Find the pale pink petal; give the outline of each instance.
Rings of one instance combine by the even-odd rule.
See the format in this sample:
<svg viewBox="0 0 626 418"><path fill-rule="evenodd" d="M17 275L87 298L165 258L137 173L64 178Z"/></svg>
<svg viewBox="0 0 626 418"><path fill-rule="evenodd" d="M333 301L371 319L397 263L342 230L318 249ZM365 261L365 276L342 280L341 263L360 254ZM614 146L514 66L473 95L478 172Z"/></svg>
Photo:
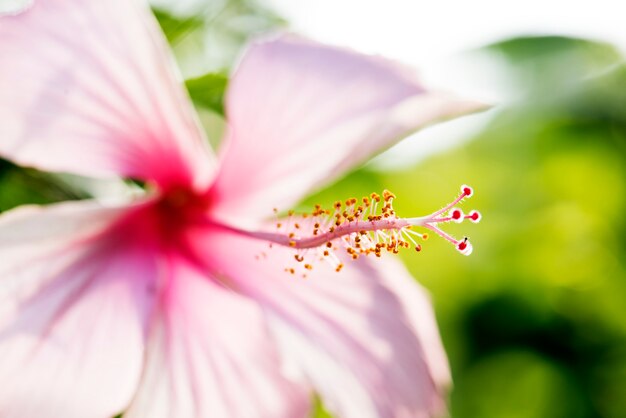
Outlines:
<svg viewBox="0 0 626 418"><path fill-rule="evenodd" d="M441 346L423 347L434 340L430 337L423 341L399 295L385 285L387 274L408 274L395 267L387 272L385 260L370 261L362 258L354 262L347 262L345 268L339 274L323 260L316 263L305 279L286 273L285 268L294 266L294 252L284 247L268 248L267 243L217 231L205 236L196 243L198 253L204 253L208 264L232 289L257 301L266 309L270 325L280 345L289 369L313 387L322 397L327 408L342 418L381 417L385 418L437 416L444 408L441 393L433 378L428 350L439 350ZM411 302L417 304L426 303L423 297ZM418 309L430 312L430 306ZM430 326L430 318L426 318L426 325Z"/></svg>
<svg viewBox="0 0 626 418"><path fill-rule="evenodd" d="M201 187L209 183L214 163L188 100L176 75L163 38L146 4L133 0L48 0L35 2L25 13L0 18L0 155L21 164L34 166L45 170L71 172L89 176L105 176L120 175L156 181L162 185L193 183Z"/></svg>
<svg viewBox="0 0 626 418"><path fill-rule="evenodd" d="M111 417L127 406L135 391L141 372L147 318L151 311L157 267L154 253L132 243L125 237L108 234L108 226L124 214L124 210L99 208L91 203L57 205L43 209L19 209L0 217L0 307L0 381L4 382L0 395L0 416L16 418L64 417L89 418Z"/></svg>
<svg viewBox="0 0 626 418"><path fill-rule="evenodd" d="M477 110L482 106L477 103L462 100L443 93L426 90L406 68L378 57L365 56L341 49L325 46L292 36L283 36L277 39L253 44L244 55L230 82L227 100L227 115L230 131L221 154L222 165L214 186L215 214L226 219L251 218L261 219L275 208L287 209L304 196L379 151L395 143L405 135L432 122Z"/></svg>
<svg viewBox="0 0 626 418"><path fill-rule="evenodd" d="M402 263L393 257L387 257L384 266L386 274L380 276L384 284L398 296L407 315L411 326L418 337L422 341L425 352L426 359L436 384L443 390L448 389L451 383L451 376L447 357L442 344L429 295L408 273Z"/></svg>
<svg viewBox="0 0 626 418"><path fill-rule="evenodd" d="M271 339L262 312L257 305L217 283L181 257L173 256L170 262L171 272L169 286L162 298L159 311L152 325L145 372L136 398L125 416L129 418L214 417L243 418L248 417L295 418L308 416L310 405L307 391L287 380L281 373L281 367L274 343Z"/></svg>

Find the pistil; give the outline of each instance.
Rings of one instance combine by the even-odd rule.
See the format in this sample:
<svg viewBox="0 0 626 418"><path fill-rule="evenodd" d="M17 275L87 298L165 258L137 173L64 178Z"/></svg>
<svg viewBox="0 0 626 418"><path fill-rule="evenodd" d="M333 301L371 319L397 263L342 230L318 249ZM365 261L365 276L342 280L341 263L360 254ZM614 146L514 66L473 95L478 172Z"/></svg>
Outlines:
<svg viewBox="0 0 626 418"><path fill-rule="evenodd" d="M294 261L305 270L312 270L315 260L325 260L333 264L337 272L343 268L342 256L336 252L346 251L349 259L356 259L363 255L373 255L380 257L383 251L398 253L401 248L413 248L418 252L422 250L422 246L418 241L427 239L429 234L417 232L415 228L422 228L433 232L453 244L461 254L468 255L472 253L472 246L467 237L457 239L441 229L441 225L450 222L461 222L468 220L475 223L480 221L481 216L475 209L466 214L456 206L473 195L473 188L463 185L459 195L451 202L440 209L426 216L407 218L398 217L393 208L394 194L386 190L380 195L374 193L359 200L353 198L335 203L332 210L324 209L318 204L311 213L297 215L291 212L286 220L280 220L276 225L275 231L255 231L233 230L241 234L269 242L270 246L279 245L294 249ZM294 273L298 270L293 267L287 267L286 271Z"/></svg>

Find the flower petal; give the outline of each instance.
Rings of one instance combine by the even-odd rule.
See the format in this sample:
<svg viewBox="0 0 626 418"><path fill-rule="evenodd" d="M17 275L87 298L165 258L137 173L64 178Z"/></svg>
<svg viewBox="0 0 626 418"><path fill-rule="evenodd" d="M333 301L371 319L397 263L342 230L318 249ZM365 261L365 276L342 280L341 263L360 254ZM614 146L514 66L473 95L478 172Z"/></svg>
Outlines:
<svg viewBox="0 0 626 418"><path fill-rule="evenodd" d="M152 285L157 273L153 254L112 236L107 238L106 226L118 219L125 211L121 209L105 209L90 203L56 205L45 209L19 209L0 217L0 308L0 381L7 382L0 393L0 413L3 417L36 418L45 416L87 418L112 417L127 405L136 389L142 367L145 325L152 306Z"/></svg>
<svg viewBox="0 0 626 418"><path fill-rule="evenodd" d="M69 172L96 177L118 175L156 181L165 186L175 183L206 185L210 180L214 163L187 97L179 84L163 39L146 5L133 0L50 0L36 2L25 13L0 18L0 121L0 155L21 164L34 166L45 170Z"/></svg>
<svg viewBox="0 0 626 418"><path fill-rule="evenodd" d="M231 79L227 99L227 114L230 132L221 154L222 165L214 186L215 214L231 220L253 216L259 219L271 214L273 207L287 209L308 193L413 131L435 121L478 110L483 105L458 99L446 94L426 90L407 69L378 57L365 56L337 48L325 46L292 36L283 36L277 39L253 44L247 51Z"/></svg>
<svg viewBox="0 0 626 418"><path fill-rule="evenodd" d="M287 273L283 270L296 264L291 250L284 247L267 248L265 243L223 232L214 232L197 243L197 252L206 254L207 261L230 288L255 300L267 310L270 325L281 347L283 355L290 369L296 372L321 395L328 410L344 418L381 417L385 418L437 416L444 408L440 390L434 379L427 350L439 349L441 345L427 348L423 345L433 342L433 337L422 342L421 335L412 325L431 327L430 316L424 318L425 323L411 323L412 318L398 294L385 285L387 274L399 274L407 286L411 279L405 271L400 271L397 266L388 271L384 259L371 263L367 258L348 263L339 274L323 261L316 263L305 280ZM426 299L422 297L409 302L413 304L425 303ZM430 313L430 306L426 305L418 309ZM438 359L445 358L445 354L439 353Z"/></svg>
<svg viewBox="0 0 626 418"><path fill-rule="evenodd" d="M408 274L403 264L392 257L387 257L384 266L386 274L380 276L385 285L398 296L407 315L411 326L413 330L422 342L427 363L431 370L431 374L435 382L441 390L446 390L451 384L451 375L447 357L443 348L436 321L428 293Z"/></svg>
<svg viewBox="0 0 626 418"><path fill-rule="evenodd" d="M183 258L173 257L170 264L171 268L170 284L163 297L158 315L152 326L146 368L138 394L125 417L130 418L208 417L251 418L256 417L291 418L308 416L310 405L308 393L282 376L278 355L268 333L261 310L253 303L214 282Z"/></svg>

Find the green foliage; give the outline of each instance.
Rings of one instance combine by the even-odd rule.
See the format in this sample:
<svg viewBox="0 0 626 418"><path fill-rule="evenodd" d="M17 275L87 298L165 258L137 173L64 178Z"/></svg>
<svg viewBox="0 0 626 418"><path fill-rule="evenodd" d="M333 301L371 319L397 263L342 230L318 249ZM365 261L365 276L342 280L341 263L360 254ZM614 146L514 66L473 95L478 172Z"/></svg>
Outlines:
<svg viewBox="0 0 626 418"><path fill-rule="evenodd" d="M175 16L162 9L153 8L153 12L167 39L170 44L175 44L188 34L193 31L200 28L204 24L204 20L200 17L194 15L184 18Z"/></svg>
<svg viewBox="0 0 626 418"><path fill-rule="evenodd" d="M224 114L223 100L228 82L228 77L221 74L210 73L196 78L186 80L186 87L195 105L209 109L223 116Z"/></svg>
<svg viewBox="0 0 626 418"><path fill-rule="evenodd" d="M253 36L285 26L285 21L264 7L256 0L225 0L223 1L212 1L198 2L197 7L190 9L182 4L171 2L172 10L158 9L154 12L172 48L178 64L185 78L194 78L201 74L222 72L232 67L244 44Z"/></svg>
<svg viewBox="0 0 626 418"><path fill-rule="evenodd" d="M576 89L582 78L603 72L608 68L622 61L621 55L617 49L609 44L594 42L588 40L554 36L523 37L511 39L494 44L484 50L490 53L500 57L508 63L507 72L512 82L518 85L528 98L540 103L552 100L560 97L569 90Z"/></svg>
<svg viewBox="0 0 626 418"><path fill-rule="evenodd" d="M46 204L63 201L83 199L89 197L86 192L73 186L56 176L29 168L21 167L15 165L5 160L0 159L0 212L8 210L23 204Z"/></svg>
<svg viewBox="0 0 626 418"><path fill-rule="evenodd" d="M314 399L313 406L313 410L311 414L311 418L333 418L333 417L325 408L321 399L317 396L315 396Z"/></svg>
<svg viewBox="0 0 626 418"><path fill-rule="evenodd" d="M621 59L619 52L612 45L582 39L559 36L530 36L510 39L495 43L485 48L486 51L503 55L506 60L511 64L510 70L514 71L525 70L527 65L531 65L536 69L554 69L567 70L562 60L566 57L570 57L575 60L586 65L572 69L580 75L587 71L595 69L603 69Z"/></svg>

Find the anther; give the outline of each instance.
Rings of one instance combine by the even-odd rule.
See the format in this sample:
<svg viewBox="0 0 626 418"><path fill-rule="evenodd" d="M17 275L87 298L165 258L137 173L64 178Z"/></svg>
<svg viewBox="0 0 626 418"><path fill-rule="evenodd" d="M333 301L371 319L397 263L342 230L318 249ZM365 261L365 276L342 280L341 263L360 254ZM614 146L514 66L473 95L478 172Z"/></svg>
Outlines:
<svg viewBox="0 0 626 418"><path fill-rule="evenodd" d="M395 198L396 196L391 192L387 190L384 190L383 193L383 199L387 202Z"/></svg>

